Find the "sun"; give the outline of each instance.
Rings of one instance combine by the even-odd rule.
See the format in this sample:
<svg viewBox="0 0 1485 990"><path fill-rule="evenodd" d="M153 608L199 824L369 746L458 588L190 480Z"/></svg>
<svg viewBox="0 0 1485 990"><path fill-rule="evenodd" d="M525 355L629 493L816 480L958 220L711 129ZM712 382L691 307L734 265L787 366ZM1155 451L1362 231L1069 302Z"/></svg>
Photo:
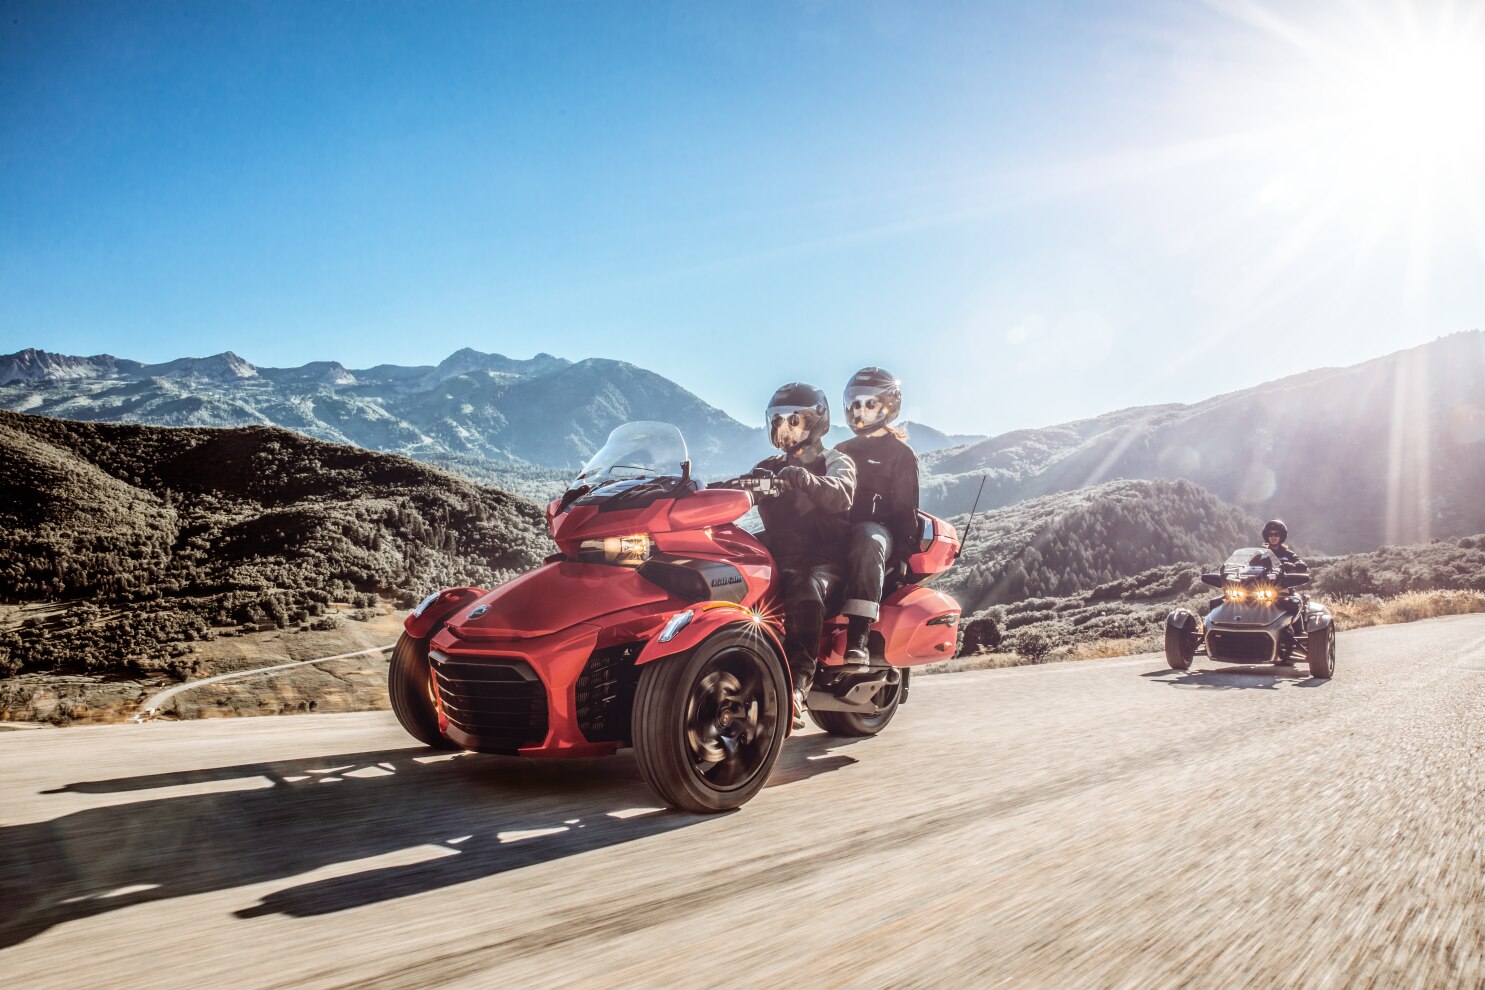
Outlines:
<svg viewBox="0 0 1485 990"><path fill-rule="evenodd" d="M1312 120L1318 137L1329 139L1329 165L1334 182L1377 197L1377 206L1394 206L1431 191L1440 183L1478 183L1485 179L1485 43L1478 37L1452 35L1383 44L1363 50L1363 57L1352 59L1317 92L1323 111ZM1334 108L1324 115L1323 103Z"/></svg>
<svg viewBox="0 0 1485 990"><path fill-rule="evenodd" d="M1485 5L1471 5L1469 18L1447 6L1436 7L1432 21L1410 4L1342 5L1345 14L1323 22L1286 21L1268 9L1249 4L1240 7L1248 24L1264 31L1282 52L1258 78L1246 77L1241 88L1254 143L1278 179L1345 210L1365 210L1381 223L1414 219L1417 210L1452 200L1478 201L1485 178L1485 15Z"/></svg>

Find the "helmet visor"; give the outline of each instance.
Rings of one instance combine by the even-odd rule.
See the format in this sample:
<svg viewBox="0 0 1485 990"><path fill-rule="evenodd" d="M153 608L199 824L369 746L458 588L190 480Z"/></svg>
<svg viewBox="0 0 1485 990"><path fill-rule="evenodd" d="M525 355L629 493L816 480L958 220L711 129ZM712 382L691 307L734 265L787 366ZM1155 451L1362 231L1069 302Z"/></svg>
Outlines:
<svg viewBox="0 0 1485 990"><path fill-rule="evenodd" d="M813 406L785 405L775 405L768 408L766 412L770 441L775 448L787 451L808 441L814 427L819 419L819 411Z"/></svg>
<svg viewBox="0 0 1485 990"><path fill-rule="evenodd" d="M854 386L846 389L843 399L847 421L854 431L871 429L889 422L895 410L895 404L887 389L873 386Z"/></svg>

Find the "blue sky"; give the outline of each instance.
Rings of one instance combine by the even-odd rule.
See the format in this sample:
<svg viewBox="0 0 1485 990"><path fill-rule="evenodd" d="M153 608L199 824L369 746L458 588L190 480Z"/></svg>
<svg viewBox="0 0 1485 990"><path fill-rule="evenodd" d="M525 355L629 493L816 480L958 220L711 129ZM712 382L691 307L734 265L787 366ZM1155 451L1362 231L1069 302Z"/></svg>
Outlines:
<svg viewBox="0 0 1485 990"><path fill-rule="evenodd" d="M857 366L880 363L904 378L908 416L951 431L994 433L1150 402L1191 401L1314 366L1346 364L1485 323L1485 140L1471 65L1485 63L1479 4L1322 3L753 3L0 3L0 353L26 347L154 361L231 349L260 365L434 363L455 349L621 358L658 371L750 423L776 384L803 377L836 392Z"/></svg>

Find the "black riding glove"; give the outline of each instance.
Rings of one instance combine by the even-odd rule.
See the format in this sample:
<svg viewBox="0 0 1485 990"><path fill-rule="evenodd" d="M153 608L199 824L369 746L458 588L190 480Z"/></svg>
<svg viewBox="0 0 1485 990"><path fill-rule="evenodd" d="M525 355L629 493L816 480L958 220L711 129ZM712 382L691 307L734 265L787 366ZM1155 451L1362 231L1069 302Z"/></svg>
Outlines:
<svg viewBox="0 0 1485 990"><path fill-rule="evenodd" d="M788 465L778 472L778 477L784 484L788 490L807 489L819 483L819 478L807 469L797 465Z"/></svg>

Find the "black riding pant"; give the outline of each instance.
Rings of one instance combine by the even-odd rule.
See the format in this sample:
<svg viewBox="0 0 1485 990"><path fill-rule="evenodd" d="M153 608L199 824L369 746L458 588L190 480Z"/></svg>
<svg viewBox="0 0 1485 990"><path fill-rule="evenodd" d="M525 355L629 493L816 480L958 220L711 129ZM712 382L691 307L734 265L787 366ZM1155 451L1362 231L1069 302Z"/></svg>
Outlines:
<svg viewBox="0 0 1485 990"><path fill-rule="evenodd" d="M824 620L838 605L842 581L841 567L836 562L817 557L796 557L777 561L782 573L780 602L782 606L785 630L785 649L795 687L808 693L815 673L823 635Z"/></svg>
<svg viewBox="0 0 1485 990"><path fill-rule="evenodd" d="M891 534L885 525L874 522L858 522L851 526L845 590L845 600L842 613L849 616L859 616L873 622L878 619L887 563L892 553L893 543Z"/></svg>

